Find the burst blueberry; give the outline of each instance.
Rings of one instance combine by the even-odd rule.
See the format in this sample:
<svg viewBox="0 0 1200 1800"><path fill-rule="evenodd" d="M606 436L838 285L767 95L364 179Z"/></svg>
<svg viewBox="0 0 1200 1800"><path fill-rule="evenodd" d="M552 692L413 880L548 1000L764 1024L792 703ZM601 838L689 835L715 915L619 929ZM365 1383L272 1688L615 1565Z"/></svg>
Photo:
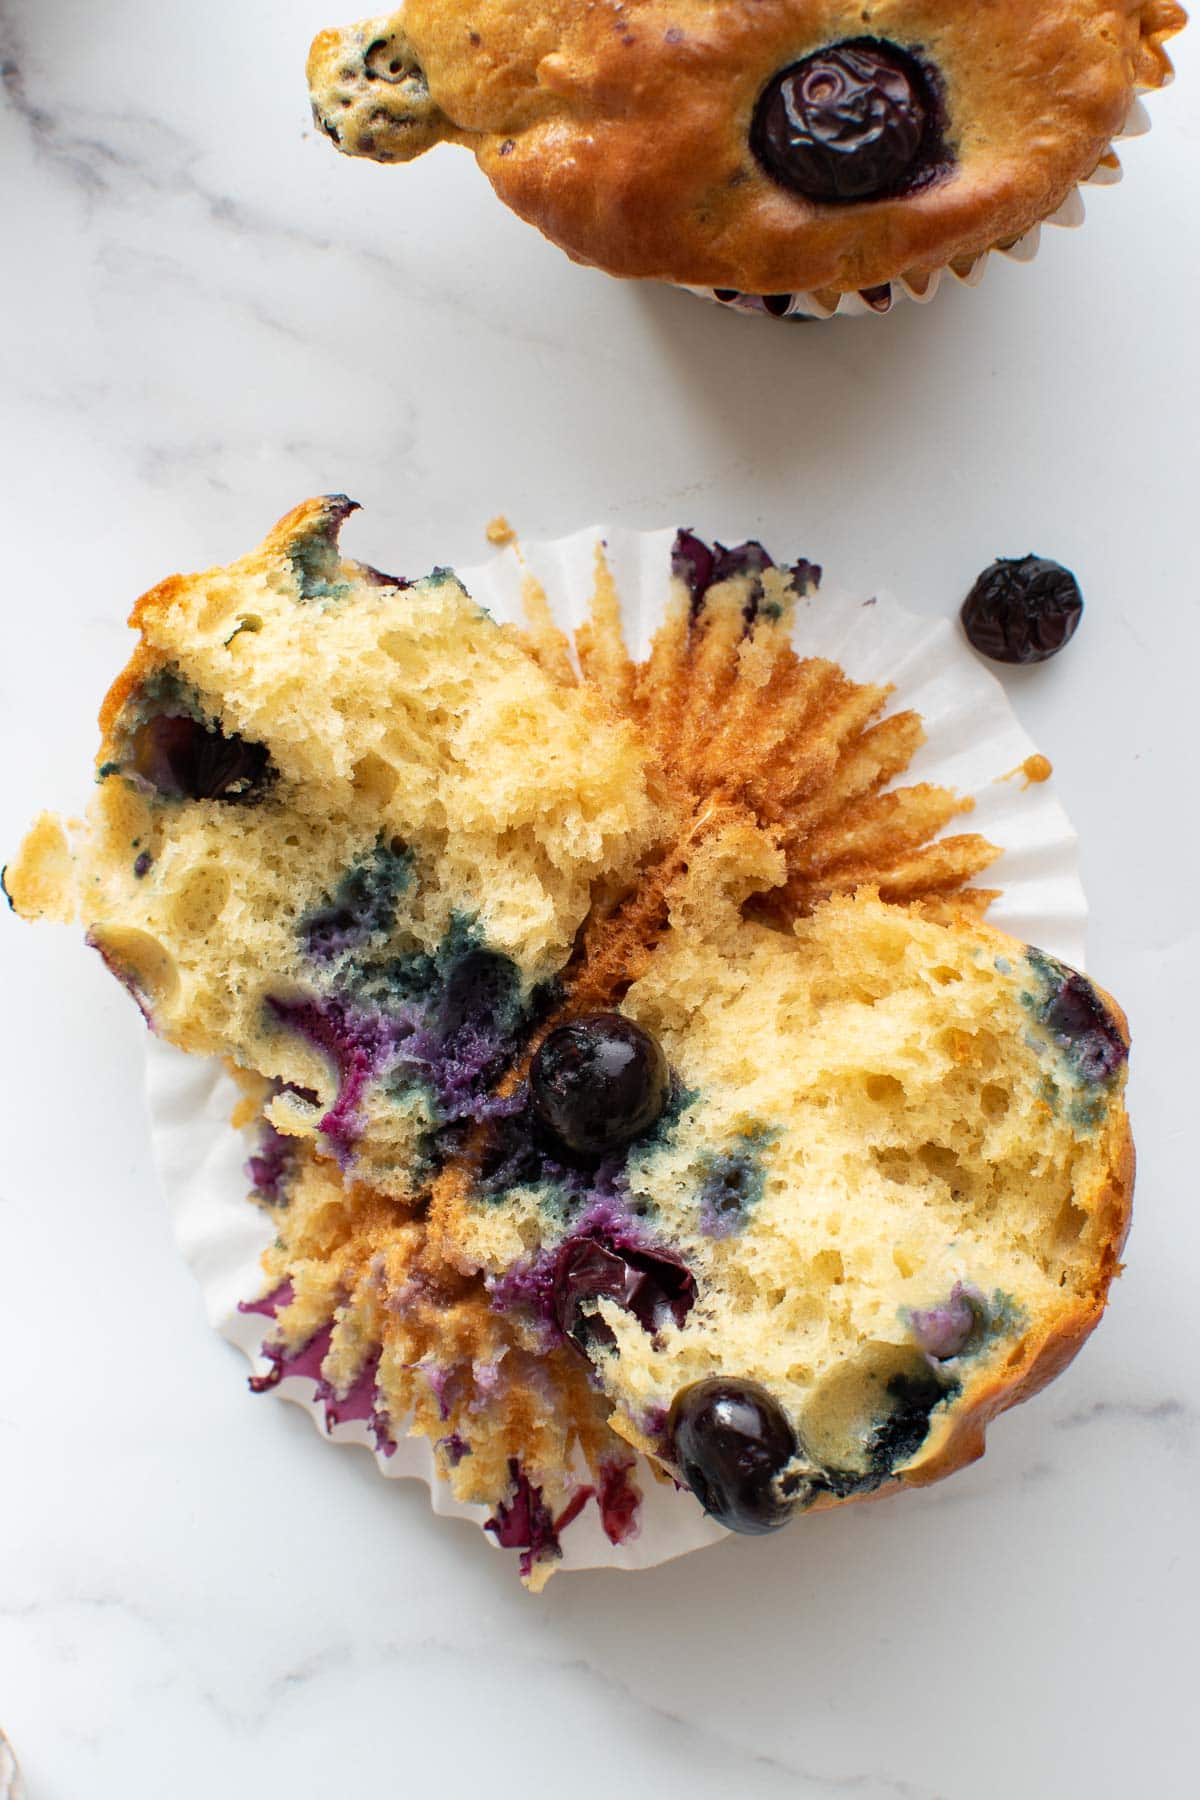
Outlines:
<svg viewBox="0 0 1200 1800"><path fill-rule="evenodd" d="M1045 1025L1085 1082L1111 1081L1128 1058L1128 1046L1115 1018L1088 977L1044 953L1032 949L1027 957L1044 984L1040 1012Z"/></svg>
<svg viewBox="0 0 1200 1800"><path fill-rule="evenodd" d="M599 1157L620 1148L647 1131L660 1117L668 1098L670 1081L666 1059L656 1039L633 1021L615 1013L598 1013L575 1020L552 1031L536 1052L530 1074L532 1108L539 1124L555 1143L574 1156Z"/></svg>
<svg viewBox="0 0 1200 1800"><path fill-rule="evenodd" d="M827 47L776 74L757 101L750 142L759 162L778 183L817 202L855 202L904 192L933 160L937 107L928 78L914 58L895 44L858 38Z"/></svg>
<svg viewBox="0 0 1200 1800"><path fill-rule="evenodd" d="M682 1259L669 1252L615 1247L589 1237L574 1237L562 1244L555 1261L552 1289L552 1302L555 1319L564 1334L584 1350L614 1342L612 1330L598 1313L585 1311L588 1302L609 1298L631 1313L651 1335L672 1321L681 1326L696 1299L696 1280Z"/></svg>
<svg viewBox="0 0 1200 1800"><path fill-rule="evenodd" d="M781 1480L799 1452L798 1440L782 1407L759 1383L742 1379L715 1377L696 1382L675 1395L667 1425L670 1458L707 1512L726 1528L751 1535L773 1531L786 1523L796 1506L782 1491Z"/></svg>
<svg viewBox="0 0 1200 1800"><path fill-rule="evenodd" d="M157 714L141 725L133 737L130 773L153 788L163 798L177 800L216 800L232 803L256 801L276 775L265 746L245 739L239 734L228 735L187 715Z"/></svg>

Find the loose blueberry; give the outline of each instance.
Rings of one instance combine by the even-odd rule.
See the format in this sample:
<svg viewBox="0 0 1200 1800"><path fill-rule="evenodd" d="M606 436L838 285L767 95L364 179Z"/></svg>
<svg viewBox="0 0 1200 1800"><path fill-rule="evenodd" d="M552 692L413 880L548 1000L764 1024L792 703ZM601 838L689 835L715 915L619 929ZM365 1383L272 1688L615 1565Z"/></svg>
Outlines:
<svg viewBox="0 0 1200 1800"><path fill-rule="evenodd" d="M668 1418L669 1456L706 1511L729 1530L759 1535L785 1525L795 1506L781 1493L780 1478L798 1453L798 1441L783 1410L766 1389L753 1381L716 1377L700 1381L677 1393Z"/></svg>
<svg viewBox="0 0 1200 1800"><path fill-rule="evenodd" d="M671 1321L682 1325L696 1298L696 1280L683 1261L669 1252L617 1249L592 1238L579 1237L566 1240L556 1256L552 1286L553 1315L564 1334L583 1350L614 1342L612 1331L600 1316L583 1312L586 1302L610 1298L634 1316L651 1335Z"/></svg>
<svg viewBox="0 0 1200 1800"><path fill-rule="evenodd" d="M158 714L145 721L134 734L132 745L132 773L166 799L211 800L240 803L257 800L275 775L267 747L234 734L229 736L186 715Z"/></svg>
<svg viewBox="0 0 1200 1800"><path fill-rule="evenodd" d="M1059 652L1072 639L1081 619L1084 603L1075 575L1057 562L1030 554L1020 559L998 559L980 574L960 610L964 630L974 649L994 660L1012 664L1041 663Z"/></svg>
<svg viewBox="0 0 1200 1800"><path fill-rule="evenodd" d="M752 123L751 146L762 167L780 184L817 202L850 202L889 196L903 191L930 161L938 109L928 79L916 61L898 46L870 39L855 39L823 49L776 74L759 98Z"/></svg>
<svg viewBox="0 0 1200 1800"><path fill-rule="evenodd" d="M634 1022L614 1012L586 1016L551 1031L536 1053L530 1072L532 1107L540 1126L560 1145L577 1156L597 1157L617 1149L646 1131L661 1115L669 1094L669 1071L658 1041Z"/></svg>

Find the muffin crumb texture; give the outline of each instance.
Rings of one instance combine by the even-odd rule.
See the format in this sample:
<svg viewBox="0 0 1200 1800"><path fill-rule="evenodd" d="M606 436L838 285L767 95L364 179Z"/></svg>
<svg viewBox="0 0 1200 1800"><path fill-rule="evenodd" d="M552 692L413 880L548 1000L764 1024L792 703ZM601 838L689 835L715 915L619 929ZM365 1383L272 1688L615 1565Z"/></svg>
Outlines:
<svg viewBox="0 0 1200 1800"><path fill-rule="evenodd" d="M141 643L104 703L94 795L84 822L39 818L4 878L15 909L29 918L76 919L158 1034L186 1049L224 1058L243 1088L250 1197L272 1223L260 1290L243 1302L264 1324L256 1391L293 1381L337 1422L365 1420L383 1458L405 1431L425 1435L455 1496L487 1507L490 1532L537 1588L560 1561L562 1536L588 1507L615 1544L635 1535L646 1484L676 1478L723 1524L763 1531L802 1511L936 1479L981 1452L986 1421L1057 1373L1099 1319L1128 1224L1133 1159L1122 1097L1128 1040L1120 1010L1085 977L985 924L992 844L959 826L970 799L902 777L924 731L888 694L792 647L821 571L806 559L780 567L757 542L725 549L681 529L664 579L665 617L644 662L630 658L602 551L591 620L570 640L532 589L527 628L496 623L447 569L409 581L348 560L338 542L351 502L330 497L301 505L240 563L164 582L134 608Z"/></svg>

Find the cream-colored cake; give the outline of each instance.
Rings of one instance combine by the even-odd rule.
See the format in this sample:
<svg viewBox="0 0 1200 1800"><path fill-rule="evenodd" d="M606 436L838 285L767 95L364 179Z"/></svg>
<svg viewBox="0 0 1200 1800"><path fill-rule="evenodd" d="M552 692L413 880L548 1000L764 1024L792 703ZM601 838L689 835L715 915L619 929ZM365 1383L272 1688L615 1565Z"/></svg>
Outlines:
<svg viewBox="0 0 1200 1800"><path fill-rule="evenodd" d="M799 1510L936 1478L981 1451L986 1419L1055 1374L1099 1319L1128 1223L1133 1161L1122 1097L1127 1040L1121 1014L1088 980L982 923L988 892L966 885L996 854L981 837L943 831L970 803L934 785L894 786L923 734L914 714L886 711L888 694L792 649L794 600L819 578L810 563L777 569L757 544L726 552L679 534L671 605L645 664L629 660L613 585L600 558L592 621L570 645L531 586L526 631L496 625L445 570L409 585L342 558L336 538L349 502L301 506L240 564L162 584L134 610L143 642L104 706L96 795L84 825L40 819L6 877L15 908L29 916L76 917L164 1037L225 1058L241 1077L260 1136L250 1175L276 1232L263 1269L268 1375L311 1374L333 1415L370 1418L382 1446L408 1428L427 1434L458 1496L484 1503L536 1586L553 1567L560 1533L594 1495L612 1537L636 1530L639 1450L737 1530L769 1529Z"/></svg>

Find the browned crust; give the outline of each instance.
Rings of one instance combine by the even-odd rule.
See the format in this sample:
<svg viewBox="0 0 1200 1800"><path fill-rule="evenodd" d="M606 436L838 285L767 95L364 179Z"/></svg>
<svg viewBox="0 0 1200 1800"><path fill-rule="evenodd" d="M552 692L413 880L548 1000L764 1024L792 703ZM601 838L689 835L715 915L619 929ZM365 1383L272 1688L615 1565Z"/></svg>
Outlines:
<svg viewBox="0 0 1200 1800"><path fill-rule="evenodd" d="M129 660L112 683L101 704L98 721L103 740L97 755L98 764L107 755L121 712L143 683L163 666L162 656L153 648L155 622L197 584L227 572L220 568L193 575L174 574L161 580L134 602L126 623L142 635ZM296 505L275 524L259 547L232 567L248 571L265 568L285 554L297 539L317 532L335 530L355 504L339 496L315 496Z"/></svg>
<svg viewBox="0 0 1200 1800"><path fill-rule="evenodd" d="M1106 156L1137 90L1158 87L1171 75L1164 44L1187 20L1173 0L1013 0L981 10L977 0L877 0L865 8L839 0L721 0L550 0L532 13L513 10L509 0L472 0L470 9L441 0L409 0L400 19L446 121L441 137L470 144L501 199L578 260L620 275L761 294L822 290L831 297L948 266L970 267L990 247L1011 242L1052 213ZM811 203L767 178L749 150L750 123L757 97L774 72L826 44L867 33L917 49L939 67L946 92L954 167L922 192L846 207ZM319 78L313 85L317 112L337 110ZM329 34L323 34L320 66L337 61ZM364 40L361 27L341 34L342 49Z"/></svg>

